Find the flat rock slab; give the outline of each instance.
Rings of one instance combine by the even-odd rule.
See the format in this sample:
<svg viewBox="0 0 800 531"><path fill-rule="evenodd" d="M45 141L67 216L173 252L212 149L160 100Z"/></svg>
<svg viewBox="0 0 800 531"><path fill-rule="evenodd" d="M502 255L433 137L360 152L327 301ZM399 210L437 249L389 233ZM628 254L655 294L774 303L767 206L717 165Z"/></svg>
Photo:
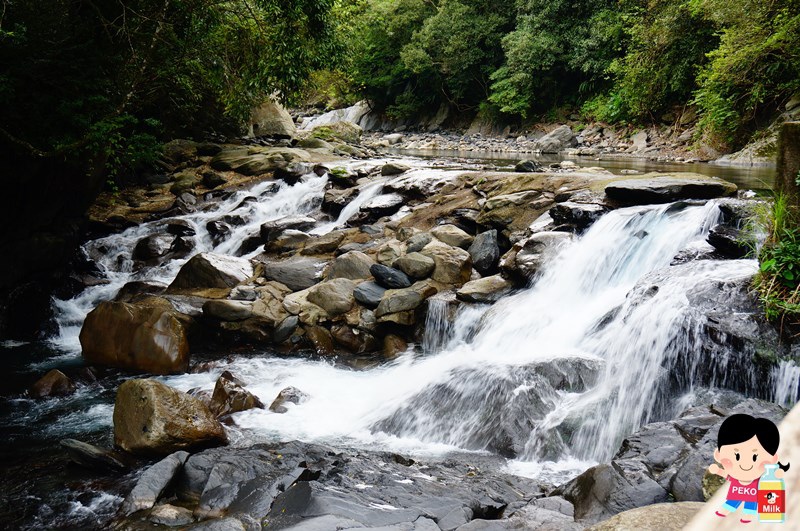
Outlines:
<svg viewBox="0 0 800 531"><path fill-rule="evenodd" d="M588 528L588 531L637 531L645 529L656 529L666 531L678 531L684 528L694 516L705 504L701 502L680 502L676 503L662 503L634 509L618 514L606 521Z"/></svg>
<svg viewBox="0 0 800 531"><path fill-rule="evenodd" d="M610 183L605 188L606 197L611 200L621 204L630 205L665 203L685 199L709 199L732 195L738 190L736 185L718 178L704 176L697 174L685 173L687 174L650 174L637 178L621 180Z"/></svg>

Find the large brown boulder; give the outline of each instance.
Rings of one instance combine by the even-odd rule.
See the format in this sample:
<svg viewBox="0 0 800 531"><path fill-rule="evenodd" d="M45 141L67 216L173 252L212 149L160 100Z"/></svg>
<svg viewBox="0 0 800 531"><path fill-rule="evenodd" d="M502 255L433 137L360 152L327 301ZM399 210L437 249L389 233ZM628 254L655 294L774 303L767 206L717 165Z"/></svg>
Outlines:
<svg viewBox="0 0 800 531"><path fill-rule="evenodd" d="M181 269L169 288L170 292L178 292L188 290L216 289L227 290L246 280L254 274L253 267L250 261L246 259L211 253L200 253L191 258Z"/></svg>
<svg viewBox="0 0 800 531"><path fill-rule="evenodd" d="M166 301L161 305L149 305L107 301L102 303L87 315L80 333L80 340L84 357L88 363L156 374L169 374L185 372L188 368L189 360L189 347L186 330L179 316Z"/></svg>
<svg viewBox="0 0 800 531"><path fill-rule="evenodd" d="M264 408L264 404L254 395L245 389L242 382L237 379L229 372L225 370L216 382L209 408L218 417L219 417L246 410L256 408Z"/></svg>
<svg viewBox="0 0 800 531"><path fill-rule="evenodd" d="M188 450L222 445L228 443L224 429L204 403L197 399L155 380L135 379L124 382L118 389L113 416L115 445L131 453L143 455L166 455L179 450Z"/></svg>
<svg viewBox="0 0 800 531"><path fill-rule="evenodd" d="M60 371L56 369L52 369L33 384L29 392L30 396L34 398L42 398L46 397L67 395L72 393L75 389L74 383L65 375Z"/></svg>

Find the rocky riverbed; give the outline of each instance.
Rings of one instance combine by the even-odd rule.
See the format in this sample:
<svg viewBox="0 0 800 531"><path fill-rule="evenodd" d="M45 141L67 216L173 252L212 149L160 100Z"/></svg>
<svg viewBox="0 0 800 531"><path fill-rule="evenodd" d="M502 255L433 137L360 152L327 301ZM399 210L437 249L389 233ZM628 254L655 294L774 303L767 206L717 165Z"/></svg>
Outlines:
<svg viewBox="0 0 800 531"><path fill-rule="evenodd" d="M418 159L381 158L359 142L360 130L351 124L330 125L300 136L283 120L288 133L235 144L176 141L167 146L164 173L150 176L147 185L102 197L89 212L93 233L55 304L58 331L51 343L67 355L80 353L80 362L41 371L32 387L16 400L45 405L84 395L102 395L105 437L63 441L63 454L88 471L71 489L100 489L109 495L96 523L121 529L149 529L155 525L204 529L583 529L645 504L705 500L703 470L717 425L729 412L748 411L780 419L786 406L798 398L794 347L763 319L748 286L756 267L747 255L760 236L742 229L758 201L739 198L734 183L693 173L622 175L569 162L543 167L530 160L504 172L452 165L444 169ZM697 506L672 504L636 518L670 515L675 523L688 520Z"/></svg>

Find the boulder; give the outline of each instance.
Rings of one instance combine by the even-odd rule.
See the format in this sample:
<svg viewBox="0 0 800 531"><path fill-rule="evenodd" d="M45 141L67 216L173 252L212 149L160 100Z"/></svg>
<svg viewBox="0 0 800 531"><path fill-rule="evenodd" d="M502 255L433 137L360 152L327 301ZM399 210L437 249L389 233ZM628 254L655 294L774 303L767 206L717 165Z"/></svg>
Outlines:
<svg viewBox="0 0 800 531"><path fill-rule="evenodd" d="M180 218L176 218L168 221L166 227L167 233L177 236L193 236L197 233L194 227L190 222Z"/></svg>
<svg viewBox="0 0 800 531"><path fill-rule="evenodd" d="M253 267L250 261L246 259L211 253L200 253L191 258L180 270L174 281L170 284L169 291L173 292L177 291L203 289L229 289L253 276Z"/></svg>
<svg viewBox="0 0 800 531"><path fill-rule="evenodd" d="M306 327L306 337L309 339L318 355L326 356L335 354L332 336L328 330L320 326L313 325Z"/></svg>
<svg viewBox="0 0 800 531"><path fill-rule="evenodd" d="M291 116L280 104L270 99L254 109L251 114L249 127L248 136L255 137L268 136L282 138L293 138L296 133L296 128Z"/></svg>
<svg viewBox="0 0 800 531"><path fill-rule="evenodd" d="M395 261L405 253L403 244L398 240L390 240L377 249L378 250L375 257L377 262L385 266L392 267Z"/></svg>
<svg viewBox="0 0 800 531"><path fill-rule="evenodd" d="M456 291L458 299L466 302L483 303L491 303L496 301L510 293L513 287L511 283L499 275L496 275L482 278L468 282Z"/></svg>
<svg viewBox="0 0 800 531"><path fill-rule="evenodd" d="M345 230L337 230L321 236L313 237L306 241L301 252L302 255L327 255L332 253L336 250L349 232Z"/></svg>
<svg viewBox="0 0 800 531"><path fill-rule="evenodd" d="M359 193L357 188L340 189L336 188L331 188L325 191L321 208L323 212L338 216L347 204Z"/></svg>
<svg viewBox="0 0 800 531"><path fill-rule="evenodd" d="M349 251L335 258L327 272L327 276L328 280L340 278L353 280L366 279L371 277L370 267L376 262L372 258L362 252L356 251Z"/></svg>
<svg viewBox="0 0 800 531"><path fill-rule="evenodd" d="M420 253L433 259L435 263L435 268L431 278L436 281L448 284L462 284L470 280L472 269L472 261L469 253L462 249L450 246L440 242L433 241L424 247Z"/></svg>
<svg viewBox="0 0 800 531"><path fill-rule="evenodd" d="M317 138L330 142L337 139L349 143L356 144L360 142L363 131L359 125L348 121L339 121L316 126L311 131L311 136Z"/></svg>
<svg viewBox="0 0 800 531"><path fill-rule="evenodd" d="M221 174L213 170L209 169L202 173L202 181L204 186L209 189L213 189L227 184L227 179Z"/></svg>
<svg viewBox="0 0 800 531"><path fill-rule="evenodd" d="M411 169L410 167L399 163L388 163L381 167L381 176L390 176L399 175Z"/></svg>
<svg viewBox="0 0 800 531"><path fill-rule="evenodd" d="M375 282L374 281L360 283L355 289L353 293L355 300L361 304L371 309L376 309L387 289Z"/></svg>
<svg viewBox="0 0 800 531"><path fill-rule="evenodd" d="M116 302L134 302L138 299L150 295L157 295L162 293L167 289L167 285L159 282L151 281L132 281L125 284L118 292L114 299Z"/></svg>
<svg viewBox="0 0 800 531"><path fill-rule="evenodd" d="M33 398L42 398L56 396L62 396L70 394L75 391L75 385L70 378L60 371L56 369L52 369L34 383L29 390L29 395Z"/></svg>
<svg viewBox="0 0 800 531"><path fill-rule="evenodd" d="M115 445L128 452L141 455L164 455L180 450L186 450L219 445L227 443L227 437L223 427L214 417L208 407L199 400L155 380L132 379L125 382L118 387L113 416Z"/></svg>
<svg viewBox="0 0 800 531"><path fill-rule="evenodd" d="M301 231L307 231L315 226L316 220L313 218L305 216L286 216L281 218L263 223L260 228L260 234L264 243L269 243L276 239L287 230L290 229Z"/></svg>
<svg viewBox="0 0 800 531"><path fill-rule="evenodd" d="M528 190L514 193L497 195L487 199L477 218L477 223L483 226L488 226L500 229L504 229L511 224L525 220L537 211L552 204L552 198L534 190Z"/></svg>
<svg viewBox="0 0 800 531"><path fill-rule="evenodd" d="M451 246L465 249L469 248L475 238L454 225L447 224L436 226L431 230L431 234L439 240Z"/></svg>
<svg viewBox="0 0 800 531"><path fill-rule="evenodd" d="M516 162L514 171L520 173L525 173L538 172L543 171L541 165L535 161L527 160Z"/></svg>
<svg viewBox="0 0 800 531"><path fill-rule="evenodd" d="M66 450L72 462L87 468L101 470L105 472L113 472L118 473L126 471L129 467L124 463L120 455L113 451L100 448L84 442L73 439L65 439L60 441L60 446Z"/></svg>
<svg viewBox="0 0 800 531"><path fill-rule="evenodd" d="M393 262L393 268L400 270L411 278L416 279L423 279L429 277L434 270L435 264L433 259L418 252L413 252L400 257Z"/></svg>
<svg viewBox="0 0 800 531"><path fill-rule="evenodd" d="M755 249L755 242L747 243L741 230L735 228L730 226L720 224L711 229L707 238L708 243L714 247L719 253L729 258L737 259L744 258Z"/></svg>
<svg viewBox="0 0 800 531"><path fill-rule="evenodd" d="M367 201L360 207L360 211L363 215L363 220L367 222L372 222L382 217L391 215L397 212L405 203L405 199L399 194L394 193L381 195Z"/></svg>
<svg viewBox="0 0 800 531"><path fill-rule="evenodd" d="M273 240L266 244L265 249L267 251L275 253L281 253L289 251L295 251L305 246L312 237L310 234L294 229L286 229L278 236Z"/></svg>
<svg viewBox="0 0 800 531"><path fill-rule="evenodd" d="M380 319L386 315L414 310L420 306L425 299L435 294L438 291L428 283L424 282L419 282L412 287L404 289L394 289L386 291L375 311L375 316Z"/></svg>
<svg viewBox="0 0 800 531"><path fill-rule="evenodd" d="M185 372L188 368L189 360L189 347L186 330L179 316L165 300L162 305L147 305L105 301L87 315L80 333L80 339L83 357L88 363L156 374L169 374Z"/></svg>
<svg viewBox="0 0 800 531"><path fill-rule="evenodd" d="M397 289L409 287L412 283L410 278L404 273L396 269L380 264L373 264L369 270L377 283L386 288L393 289Z"/></svg>
<svg viewBox="0 0 800 531"><path fill-rule="evenodd" d="M358 354L374 350L376 345L374 336L356 327L352 327L347 325L342 324L340 325L335 325L331 327L331 334L335 342L351 353Z"/></svg>
<svg viewBox="0 0 800 531"><path fill-rule="evenodd" d="M497 235L497 230L493 229L477 235L468 250L472 260L473 266L480 274L484 275L493 271L500 256L500 250Z"/></svg>
<svg viewBox="0 0 800 531"><path fill-rule="evenodd" d="M150 261L164 256L170 249L173 239L170 235L155 234L143 238L139 240L134 248L132 255L133 259L139 261Z"/></svg>
<svg viewBox="0 0 800 531"><path fill-rule="evenodd" d="M298 316L301 323L308 325L315 325L321 321L329 320L329 316L323 308L307 300L310 288L287 295L282 304L289 314Z"/></svg>
<svg viewBox="0 0 800 531"><path fill-rule="evenodd" d="M574 227L579 232L583 232L602 216L606 212L606 208L599 204L567 202L563 202L555 205L548 211L553 221L558 225L569 225Z"/></svg>
<svg viewBox="0 0 800 531"><path fill-rule="evenodd" d="M209 300L203 304L202 310L204 315L210 317L224 321L241 321L250 318L253 314L253 304L251 301L231 300Z"/></svg>
<svg viewBox="0 0 800 531"><path fill-rule="evenodd" d="M430 233L422 232L423 233L418 233L411 236L406 240L406 251L409 253L421 251L422 249L432 241L433 237Z"/></svg>
<svg viewBox="0 0 800 531"><path fill-rule="evenodd" d="M312 287L308 290L307 300L312 303L322 308L331 316L336 316L349 312L355 302L353 292L356 287L356 283L352 280L344 278L337 278L323 282Z"/></svg>
<svg viewBox="0 0 800 531"><path fill-rule="evenodd" d="M566 125L562 125L557 128L543 137L534 142L533 149L542 153L557 153L567 148L577 146L577 141L574 133L570 127Z"/></svg>
<svg viewBox="0 0 800 531"><path fill-rule="evenodd" d="M718 178L687 173L674 175L664 174L649 174L638 178L615 181L605 186L605 193L608 199L624 205L634 205L672 202L684 199L709 199L736 194L737 189L736 185Z"/></svg>
<svg viewBox="0 0 800 531"><path fill-rule="evenodd" d="M169 504L160 504L150 509L147 519L150 523L170 527L176 527L189 525L195 521L193 514L189 509Z"/></svg>
<svg viewBox="0 0 800 531"><path fill-rule="evenodd" d="M526 278L532 278L546 261L559 247L567 242L572 240L572 234L563 232L542 232L533 235L525 241L516 255L515 262L516 271Z"/></svg>
<svg viewBox="0 0 800 531"><path fill-rule="evenodd" d="M587 528L587 531L637 531L649 529L663 531L680 531L691 521L694 516L705 504L698 502L679 502L677 503L660 503L630 510L620 513L601 523Z"/></svg>
<svg viewBox="0 0 800 531"><path fill-rule="evenodd" d="M263 404L258 398L245 389L242 384L227 371L224 371L217 381L211 399L209 408L214 415L218 418L238 412L256 408L264 408Z"/></svg>
<svg viewBox="0 0 800 531"><path fill-rule="evenodd" d="M389 360L393 359L404 352L408 349L408 343L402 338L393 334L388 334L384 337L383 346L383 357Z"/></svg>
<svg viewBox="0 0 800 531"><path fill-rule="evenodd" d="M206 229L215 245L227 239L231 233L231 226L220 220L213 220L206 223Z"/></svg>
<svg viewBox="0 0 800 531"><path fill-rule="evenodd" d="M293 291L299 291L309 288L322 280L322 273L327 261L314 258L300 256L296 256L285 260L277 261L265 261L263 267L263 274L266 279L276 281L286 286Z"/></svg>
<svg viewBox="0 0 800 531"><path fill-rule="evenodd" d="M269 410L276 413L284 413L288 411L288 408L284 405L287 403L291 403L298 405L308 399L308 395L299 389L289 386L280 391L269 407Z"/></svg>
<svg viewBox="0 0 800 531"><path fill-rule="evenodd" d="M289 315L276 326L273 335L273 342L276 344L281 344L290 338L294 333L296 331L299 324L299 318L294 315Z"/></svg>
<svg viewBox="0 0 800 531"><path fill-rule="evenodd" d="M151 466L142 473L134 487L124 500L120 509L123 514L129 515L135 512L152 508L182 468L189 456L187 451L177 451Z"/></svg>
<svg viewBox="0 0 800 531"><path fill-rule="evenodd" d="M262 286L255 289L256 297L252 307L252 313L253 317L270 327L275 328L287 318L289 314L285 309L283 304L284 298L292 292L287 286L277 282L272 281L266 283Z"/></svg>

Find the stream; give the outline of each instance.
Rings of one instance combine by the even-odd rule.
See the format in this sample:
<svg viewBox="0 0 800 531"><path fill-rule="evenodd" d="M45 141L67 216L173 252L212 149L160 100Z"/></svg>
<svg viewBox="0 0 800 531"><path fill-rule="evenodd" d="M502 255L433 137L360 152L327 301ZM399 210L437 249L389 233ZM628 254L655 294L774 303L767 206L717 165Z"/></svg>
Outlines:
<svg viewBox="0 0 800 531"><path fill-rule="evenodd" d="M708 232L719 220L720 210L714 202L621 208L604 215L587 232L558 248L528 288L491 305L462 305L453 318L446 301L430 301L423 344L392 361L367 370L356 370L325 360L275 356L270 352L192 352L195 359L225 358L209 372L159 378L177 389L212 388L221 371L229 370L248 383L248 389L268 404L283 387L296 386L312 398L282 415L259 409L237 413L231 432L232 445L243 446L256 442L300 440L344 447L387 450L417 456L439 456L454 452L508 454L507 471L559 484L613 455L623 438L647 422L673 417L689 402L697 388L727 385L723 373L708 374L681 356L703 331L686 295L697 284L734 282L752 276L758 268L755 260L704 260L668 267L680 251L705 249ZM163 219L84 243L83 252L96 263L107 283L89 287L70 300L54 300L55 332L40 343L0 343L7 370L0 410L4 434L0 526L19 528L90 528L112 516L133 476L103 481L68 463L57 442L67 437L109 447L115 389L125 376L104 372L96 385L81 386L72 396L36 401L21 396L24 390L49 368L81 367L79 333L84 317L101 301L112 299L122 286L134 279L170 283L187 259L174 260L163 266L136 270L131 254L137 241L162 229ZM295 186L267 181L237 192L208 210L180 216L196 230L197 251L233 254L264 221L318 212L328 177L311 174ZM698 171L730 179L744 188L763 190L771 187L771 170L615 161L578 160L580 165L600 165L614 171ZM401 161L414 167L408 178L445 180L454 173L489 165L507 167L510 160L479 155L437 154L435 159L415 152ZM789 406L800 393L800 367L785 363L776 372L771 397ZM312 232L320 235L345 225L365 201L381 195L381 180L362 185L358 195L335 220L320 222ZM246 220L224 241L216 244L205 223L222 215L237 215ZM669 373L688 367L678 387Z"/></svg>

